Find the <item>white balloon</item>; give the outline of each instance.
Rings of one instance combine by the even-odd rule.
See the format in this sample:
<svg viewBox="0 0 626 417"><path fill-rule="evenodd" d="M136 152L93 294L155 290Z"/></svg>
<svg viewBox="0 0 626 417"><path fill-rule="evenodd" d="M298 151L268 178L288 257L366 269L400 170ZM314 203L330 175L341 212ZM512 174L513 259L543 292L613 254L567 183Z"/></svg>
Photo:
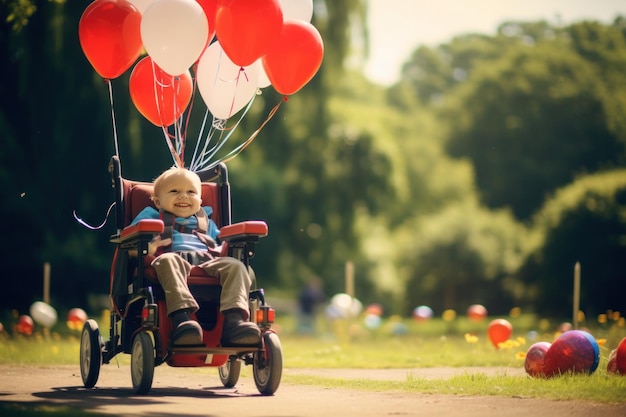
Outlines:
<svg viewBox="0 0 626 417"><path fill-rule="evenodd" d="M208 20L200 4L195 0L154 0L143 13L140 28L142 40L147 53L159 67L169 74L174 76L183 74L198 58L207 44L209 31Z"/></svg>
<svg viewBox="0 0 626 417"><path fill-rule="evenodd" d="M146 9L154 0L126 0L130 3L136 7L140 13L144 14L143 13Z"/></svg>
<svg viewBox="0 0 626 417"><path fill-rule="evenodd" d="M333 308L342 318L349 318L358 316L362 310L362 303L357 299L345 293L339 293L334 295L331 299L330 304Z"/></svg>
<svg viewBox="0 0 626 417"><path fill-rule="evenodd" d="M279 0L283 14L283 18L285 21L291 19L297 19L304 20L310 22L312 18L313 12L313 0Z"/></svg>
<svg viewBox="0 0 626 417"><path fill-rule="evenodd" d="M42 301L38 301L33 303L30 307L30 314L34 321L43 327L50 328L56 324L58 316L56 311L53 307L46 303Z"/></svg>
<svg viewBox="0 0 626 417"><path fill-rule="evenodd" d="M196 76L200 94L213 116L219 119L227 119L240 110L251 100L256 93L258 84L259 68L256 62L249 66L242 67L233 63L223 50L219 42L213 42L205 51L199 59Z"/></svg>

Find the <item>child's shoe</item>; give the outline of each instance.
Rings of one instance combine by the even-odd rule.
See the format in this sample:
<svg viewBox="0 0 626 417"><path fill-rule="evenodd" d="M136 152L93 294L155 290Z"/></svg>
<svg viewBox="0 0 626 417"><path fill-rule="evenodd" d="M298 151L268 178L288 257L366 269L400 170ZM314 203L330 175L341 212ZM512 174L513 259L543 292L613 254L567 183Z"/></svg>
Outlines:
<svg viewBox="0 0 626 417"><path fill-rule="evenodd" d="M200 325L197 321L191 319L189 312L186 310L180 310L171 314L172 324L173 324L172 339L172 345L177 346L195 346L203 344L202 335L202 329Z"/></svg>
<svg viewBox="0 0 626 417"><path fill-rule="evenodd" d="M221 340L221 346L226 347L251 346L257 346L260 342L260 330L256 324L243 319L246 315L245 312L239 309L231 309L223 312L224 318L224 322Z"/></svg>

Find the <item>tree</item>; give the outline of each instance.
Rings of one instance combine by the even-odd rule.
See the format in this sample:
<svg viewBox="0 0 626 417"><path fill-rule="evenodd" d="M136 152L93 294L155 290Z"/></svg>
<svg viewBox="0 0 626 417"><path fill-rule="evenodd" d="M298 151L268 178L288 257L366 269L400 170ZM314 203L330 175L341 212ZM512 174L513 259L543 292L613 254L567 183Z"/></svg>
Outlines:
<svg viewBox="0 0 626 417"><path fill-rule="evenodd" d="M626 311L626 301L621 290L625 275L622 264L626 254L626 216L626 169L617 170L582 176L572 183L558 190L533 219L533 229L542 239L525 262L518 275L529 287L524 299L538 310L556 317L568 317L572 307L574 266L579 261L581 265L581 309L592 317L607 310Z"/></svg>
<svg viewBox="0 0 626 417"><path fill-rule="evenodd" d="M626 144L626 122L623 116L626 111L626 95L613 93L617 90L626 89L626 77L623 72L626 65L626 19L619 16L611 26L602 25L596 22L583 22L570 26L567 31L571 39L572 49L593 67L598 78L602 80L612 94L607 94L603 97L607 126L611 133L621 140L622 144ZM620 163L624 163L623 157Z"/></svg>
<svg viewBox="0 0 626 417"><path fill-rule="evenodd" d="M519 219L529 218L552 190L569 182L581 171L591 172L618 162L624 153L623 147L607 126L605 108L606 87L597 77L593 68L574 53L560 49L558 44L531 48L518 47L498 61L491 62L475 72L472 81L459 90L456 102L446 117L449 122L453 121L448 148L453 157L470 157L475 168L477 184L483 201L488 207L510 207Z"/></svg>
<svg viewBox="0 0 626 417"><path fill-rule="evenodd" d="M463 311L471 304L478 303L486 305L493 314L503 314L520 301L519 282L513 277L521 263L526 249L526 232L523 226L515 221L507 211L491 212L479 206L469 198L464 204L452 204L440 212L420 219L409 231L420 238L415 244L404 249L400 261L408 271L407 275L405 312L409 312L418 305L425 304L439 311L450 308Z"/></svg>
<svg viewBox="0 0 626 417"><path fill-rule="evenodd" d="M454 92L456 87L462 85L470 79L476 69L480 67L482 63L489 63L499 59L508 49L521 45L533 45L544 42L553 42L555 37L555 29L551 28L546 22L522 22L508 21L499 25L497 37L480 34L466 34L457 36L445 43L433 48L425 46L419 46L403 66L400 81L390 88L389 94L393 102L399 97L403 96L405 91L411 91L421 104L436 104L441 102L443 98Z"/></svg>

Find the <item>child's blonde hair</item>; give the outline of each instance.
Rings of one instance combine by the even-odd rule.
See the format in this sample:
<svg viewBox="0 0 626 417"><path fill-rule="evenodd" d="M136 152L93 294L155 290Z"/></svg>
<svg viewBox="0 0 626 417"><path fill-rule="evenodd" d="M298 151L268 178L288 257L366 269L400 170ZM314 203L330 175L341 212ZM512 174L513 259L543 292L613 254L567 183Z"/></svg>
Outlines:
<svg viewBox="0 0 626 417"><path fill-rule="evenodd" d="M162 190L163 183L167 182L168 179L177 176L184 176L188 178L193 182L196 187L197 194L201 194L201 179L196 173L189 170L185 168L176 167L172 167L161 174L156 178L154 182L154 186L153 195L157 197Z"/></svg>

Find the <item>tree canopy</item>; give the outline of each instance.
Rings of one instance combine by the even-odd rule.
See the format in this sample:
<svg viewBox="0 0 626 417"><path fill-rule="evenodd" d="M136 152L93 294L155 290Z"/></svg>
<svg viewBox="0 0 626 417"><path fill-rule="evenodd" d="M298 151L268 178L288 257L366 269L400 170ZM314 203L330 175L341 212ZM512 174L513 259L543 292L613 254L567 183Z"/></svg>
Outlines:
<svg viewBox="0 0 626 417"><path fill-rule="evenodd" d="M251 146L229 163L234 220L266 219L271 234L258 245L253 265L262 285L288 297L313 276L319 277L327 294L344 291L345 262L354 262L358 297L365 302L382 302L393 312L406 313L419 304L462 310L479 301L496 314L519 304L547 315L569 314L567 283L576 260L600 285L584 284L583 304L595 312L611 309L626 311L626 302L607 289L624 277L619 264L626 254L624 200L626 81L626 28L623 17L608 25L588 21L561 26L543 22L503 22L495 35L462 35L435 47L417 45L396 85L386 88L369 82L359 71L346 68L355 40L367 41L367 4L360 0L335 2L316 0L313 24L319 29L325 44L324 63L315 77L300 91L286 100L270 88L263 90L234 134L244 139L254 132L278 103L282 104ZM68 307L86 304L90 294L106 294L113 246L109 242L112 226L90 231L76 222L74 213L93 225L101 223L112 200L107 164L115 151L113 137L117 135L125 178L149 181L172 163L160 130L140 115L129 98L129 73L112 81L111 91L86 60L78 40L77 28L86 4L80 2L8 0L0 4L5 19L0 27L0 47L5 58L0 110L1 143L0 182L7 196L1 209L7 224L2 244L9 286L0 293L2 306L22 309L41 297L42 264L52 262L52 300ZM203 118L192 111L187 132L191 141L197 133Z"/></svg>

